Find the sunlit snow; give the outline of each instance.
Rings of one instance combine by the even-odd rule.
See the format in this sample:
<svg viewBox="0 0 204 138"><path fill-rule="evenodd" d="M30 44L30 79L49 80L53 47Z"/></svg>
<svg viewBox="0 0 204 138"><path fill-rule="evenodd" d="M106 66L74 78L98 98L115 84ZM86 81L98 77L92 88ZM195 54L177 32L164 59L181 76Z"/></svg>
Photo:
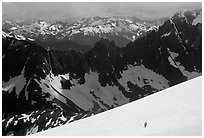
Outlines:
<svg viewBox="0 0 204 138"><path fill-rule="evenodd" d="M169 136L177 136L192 135L196 136L202 134L202 77L196 78L164 90L158 93L149 96L128 104L122 106L87 118L56 128L46 131L35 134L35 136L40 136L47 135L45 136L68 135L79 135L83 136L88 135L104 135L118 135L122 136L127 135L134 135ZM146 128L144 128L144 123L147 122Z"/></svg>

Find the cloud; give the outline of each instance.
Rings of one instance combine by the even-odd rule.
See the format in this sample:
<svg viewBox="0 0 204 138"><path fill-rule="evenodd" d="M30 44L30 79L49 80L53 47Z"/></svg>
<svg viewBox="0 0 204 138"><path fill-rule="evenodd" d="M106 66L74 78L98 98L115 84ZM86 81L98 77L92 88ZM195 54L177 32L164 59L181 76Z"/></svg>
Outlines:
<svg viewBox="0 0 204 138"><path fill-rule="evenodd" d="M195 3L193 2L189 3L189 2L153 2L76 2L78 3L70 2L25 2L12 3L10 2L3 2L2 7L2 12L4 17L17 18L37 18L56 19L70 17L84 17L101 15L105 16L106 15L129 15L138 16L142 18L152 19L157 18L169 16L175 12L184 9L193 9L202 8L202 3L200 2Z"/></svg>

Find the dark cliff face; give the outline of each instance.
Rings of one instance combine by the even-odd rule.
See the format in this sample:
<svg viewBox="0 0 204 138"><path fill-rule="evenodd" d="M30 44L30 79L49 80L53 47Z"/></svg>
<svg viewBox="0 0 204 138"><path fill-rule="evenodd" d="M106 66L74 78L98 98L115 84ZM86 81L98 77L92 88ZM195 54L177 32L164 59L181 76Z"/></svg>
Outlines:
<svg viewBox="0 0 204 138"><path fill-rule="evenodd" d="M11 135L9 134L19 135L32 134L28 132L37 126L38 126L38 131L46 130L46 129L61 125L65 123L73 116L75 116L75 120L79 119L85 115L80 107L78 107L70 100L66 98L66 104L62 102L58 99L49 93L49 87L41 86L45 83L39 81L42 79L46 79L47 75L51 72L54 74L59 74L65 72L72 72L78 74L78 76L82 76L84 72L82 68L83 64L80 58L80 53L73 50L73 51L62 52L45 49L33 43L25 41L17 40L13 38L7 38L9 37L1 39L3 43L2 48L2 53L3 57L2 64L2 83L3 87L2 94L2 104L3 130L2 128L3 135ZM62 80L62 86L69 87L68 83L65 78L65 81ZM77 71L76 68L80 68ZM62 119L59 119L60 115ZM75 114L80 112L80 114Z"/></svg>
<svg viewBox="0 0 204 138"><path fill-rule="evenodd" d="M185 71L192 72L196 71L201 73L202 69L201 65L202 61L202 37L201 33L202 31L201 26L203 24L199 23L195 25L192 25L192 19L197 18L192 15L192 13L186 12L184 13L184 17L179 13L175 14L171 19L167 21L159 28L158 32L152 32L146 36L134 42L129 44L124 50L128 55L128 59L132 58L132 59L142 63L148 68L166 77L169 81L170 86L176 84L185 80L189 77ZM172 64L169 64L171 59ZM173 62L175 66L172 66ZM198 14L198 11L195 12Z"/></svg>
<svg viewBox="0 0 204 138"><path fill-rule="evenodd" d="M54 127L107 110L111 109L154 93L184 81L201 75L202 69L202 23L192 24L200 10L195 12L176 13L171 19L167 21L160 27L158 31L153 31L144 37L140 38L133 42L130 42L126 47L122 48L117 47L114 41L103 39L99 40L92 49L85 53L74 50L57 51L57 50L46 49L34 43L9 37L3 37L2 42L2 98L3 128L2 126L3 135L25 135L34 133Z"/></svg>

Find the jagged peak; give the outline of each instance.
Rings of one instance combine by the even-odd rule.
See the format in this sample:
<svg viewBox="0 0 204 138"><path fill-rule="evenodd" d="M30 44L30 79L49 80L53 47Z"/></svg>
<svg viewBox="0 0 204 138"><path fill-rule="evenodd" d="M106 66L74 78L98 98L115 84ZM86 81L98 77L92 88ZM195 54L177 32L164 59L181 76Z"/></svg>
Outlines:
<svg viewBox="0 0 204 138"><path fill-rule="evenodd" d="M197 16L202 13L202 10L201 9L197 9L193 10L184 9L182 10L181 10L173 14L172 18L177 17L175 16L179 16L182 17L187 15L190 14L196 17Z"/></svg>
<svg viewBox="0 0 204 138"><path fill-rule="evenodd" d="M194 20L195 19L199 16L202 15L202 10L201 9L189 10L183 9L185 10L182 10L178 12L177 12L172 16L171 20L175 21L178 20L185 19L187 23L188 23L192 24Z"/></svg>

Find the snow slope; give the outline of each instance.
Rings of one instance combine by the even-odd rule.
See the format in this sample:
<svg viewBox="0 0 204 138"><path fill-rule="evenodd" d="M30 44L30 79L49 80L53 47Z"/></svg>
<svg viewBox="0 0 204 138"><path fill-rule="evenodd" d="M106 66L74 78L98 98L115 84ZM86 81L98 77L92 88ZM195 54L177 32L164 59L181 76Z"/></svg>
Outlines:
<svg viewBox="0 0 204 138"><path fill-rule="evenodd" d="M47 135L45 136L52 135L111 135L175 135L202 135L202 77L198 77L196 78L154 94L131 103L122 106L87 118L56 128L46 131L35 134L40 136ZM144 128L144 122L147 122L147 126L148 127Z"/></svg>

